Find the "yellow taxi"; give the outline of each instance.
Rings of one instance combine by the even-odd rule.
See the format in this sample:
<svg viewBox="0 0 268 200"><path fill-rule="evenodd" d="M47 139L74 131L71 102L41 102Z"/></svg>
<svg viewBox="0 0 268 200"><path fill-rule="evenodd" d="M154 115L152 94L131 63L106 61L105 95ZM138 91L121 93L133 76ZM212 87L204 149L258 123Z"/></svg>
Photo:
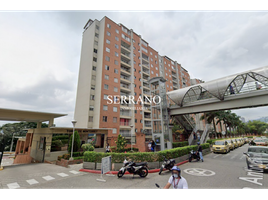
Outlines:
<svg viewBox="0 0 268 200"><path fill-rule="evenodd" d="M234 150L235 148L234 142L230 139L228 139L226 140L229 146L230 150Z"/></svg>
<svg viewBox="0 0 268 200"><path fill-rule="evenodd" d="M240 138L238 138L239 142L240 142L240 146L243 146L244 144L243 140Z"/></svg>
<svg viewBox="0 0 268 200"><path fill-rule="evenodd" d="M239 147L243 146L242 145L241 141L237 138L236 139L238 146Z"/></svg>
<svg viewBox="0 0 268 200"><path fill-rule="evenodd" d="M232 139L232 140L236 149L237 148L239 147L236 139Z"/></svg>
<svg viewBox="0 0 268 200"><path fill-rule="evenodd" d="M215 142L212 147L213 153L228 153L230 150L230 148L227 141L225 140L218 140L220 141L215 141Z"/></svg>

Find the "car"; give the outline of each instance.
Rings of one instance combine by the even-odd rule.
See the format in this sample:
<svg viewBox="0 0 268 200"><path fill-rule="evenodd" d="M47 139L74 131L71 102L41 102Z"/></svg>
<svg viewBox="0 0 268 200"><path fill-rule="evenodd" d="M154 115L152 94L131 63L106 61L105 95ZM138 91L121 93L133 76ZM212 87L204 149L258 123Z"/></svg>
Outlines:
<svg viewBox="0 0 268 200"><path fill-rule="evenodd" d="M243 139L245 139L245 143L248 143L249 141L250 140L246 137Z"/></svg>
<svg viewBox="0 0 268 200"><path fill-rule="evenodd" d="M230 150L234 150L235 148L234 142L230 139L226 140L228 143Z"/></svg>
<svg viewBox="0 0 268 200"><path fill-rule="evenodd" d="M257 146L267 146L266 140L265 142L262 138L256 138L254 141L254 142L256 145Z"/></svg>
<svg viewBox="0 0 268 200"><path fill-rule="evenodd" d="M244 142L243 138L237 138L240 140L241 144L242 147L245 143L245 140Z"/></svg>
<svg viewBox="0 0 268 200"><path fill-rule="evenodd" d="M223 140L217 140L219 141L215 141L214 145L212 147L213 153L226 153L230 152L230 148L227 141Z"/></svg>
<svg viewBox="0 0 268 200"><path fill-rule="evenodd" d="M256 170L264 172L268 172L268 147L260 146L249 146L248 149L248 151L244 153L246 156L246 161L248 169Z"/></svg>
<svg viewBox="0 0 268 200"><path fill-rule="evenodd" d="M236 149L237 148L239 147L236 139L232 139L232 140Z"/></svg>
<svg viewBox="0 0 268 200"><path fill-rule="evenodd" d="M234 139L237 141L238 147L241 147L242 146L241 141L237 138Z"/></svg>

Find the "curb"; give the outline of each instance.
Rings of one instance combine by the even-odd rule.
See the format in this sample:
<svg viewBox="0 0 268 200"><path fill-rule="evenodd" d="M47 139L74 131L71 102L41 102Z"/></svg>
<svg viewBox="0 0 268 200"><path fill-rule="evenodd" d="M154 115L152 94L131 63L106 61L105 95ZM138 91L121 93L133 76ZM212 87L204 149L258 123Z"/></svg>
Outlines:
<svg viewBox="0 0 268 200"><path fill-rule="evenodd" d="M101 174L101 171L99 170L93 170L85 169L81 169L78 171L86 172L90 173ZM148 173L155 173L160 171L160 169L151 169L153 170L148 170ZM119 171L111 171L106 174L112 174L116 175L118 172ZM175 165L178 166L188 162L188 160L184 161L183 161ZM130 174L129 172L125 172L125 174ZM166 169L162 170L165 171L166 171Z"/></svg>

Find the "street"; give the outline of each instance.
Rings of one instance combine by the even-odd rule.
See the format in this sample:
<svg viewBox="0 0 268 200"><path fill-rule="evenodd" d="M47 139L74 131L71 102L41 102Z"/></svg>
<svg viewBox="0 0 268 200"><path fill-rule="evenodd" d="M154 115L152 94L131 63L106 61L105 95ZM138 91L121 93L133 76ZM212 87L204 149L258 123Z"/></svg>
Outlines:
<svg viewBox="0 0 268 200"><path fill-rule="evenodd" d="M27 189L82 189L86 188L91 189L157 189L154 183L158 183L160 187L164 187L168 180L171 174L169 171L165 171L160 175L157 173L149 173L146 178L141 178L136 175L125 175L119 179L115 176L103 175L103 179L107 182L96 180L101 178L101 174L96 174L78 171L82 168L82 164L72 165L69 168L43 163L38 164L20 165L7 167L2 171L0 171L0 188L6 189L10 188ZM268 174L257 173L253 173L245 168L246 164L245 157L242 153L247 151L247 144L227 154L217 154L211 153L205 156L204 157L204 162L198 162L194 161L179 166L182 171L182 175L187 181L190 189L239 189L248 188L259 189L268 188Z"/></svg>

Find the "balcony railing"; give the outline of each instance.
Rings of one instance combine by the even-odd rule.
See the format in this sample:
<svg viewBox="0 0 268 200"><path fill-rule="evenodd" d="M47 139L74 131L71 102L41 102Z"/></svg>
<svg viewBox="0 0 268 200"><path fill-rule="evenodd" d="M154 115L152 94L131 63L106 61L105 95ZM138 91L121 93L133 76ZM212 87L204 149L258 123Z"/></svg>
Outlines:
<svg viewBox="0 0 268 200"><path fill-rule="evenodd" d="M130 81L131 81L129 77L121 75L120 78Z"/></svg>
<svg viewBox="0 0 268 200"><path fill-rule="evenodd" d="M121 67L121 70L123 70L129 73L131 73L131 72L128 68L124 67Z"/></svg>
<svg viewBox="0 0 268 200"><path fill-rule="evenodd" d="M120 122L120 126L130 126L130 122L128 121L126 122Z"/></svg>
<svg viewBox="0 0 268 200"><path fill-rule="evenodd" d="M120 88L121 87L128 89L132 89L130 87L130 85L124 84L120 84Z"/></svg>
<svg viewBox="0 0 268 200"><path fill-rule="evenodd" d="M151 119L151 115L144 115L144 118L149 119Z"/></svg>
<svg viewBox="0 0 268 200"><path fill-rule="evenodd" d="M124 111L120 111L120 115L123 116L127 116L131 117L131 112Z"/></svg>
<svg viewBox="0 0 268 200"><path fill-rule="evenodd" d="M129 131L121 131L119 132L122 136L127 137L131 137L131 132Z"/></svg>

